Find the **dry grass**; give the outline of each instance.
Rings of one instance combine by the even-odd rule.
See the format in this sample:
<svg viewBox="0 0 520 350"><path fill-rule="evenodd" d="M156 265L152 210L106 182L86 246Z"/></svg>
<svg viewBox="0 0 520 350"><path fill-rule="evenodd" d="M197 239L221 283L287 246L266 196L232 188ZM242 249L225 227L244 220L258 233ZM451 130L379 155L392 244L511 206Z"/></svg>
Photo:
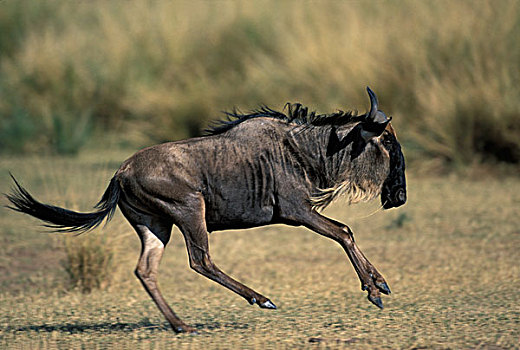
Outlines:
<svg viewBox="0 0 520 350"><path fill-rule="evenodd" d="M69 278L69 284L70 288L77 288L85 293L89 293L95 289L104 289L110 284L113 273L114 255L113 245L107 238L106 232L104 235L92 235L83 239L68 236L65 240L65 246L66 258L63 264Z"/></svg>
<svg viewBox="0 0 520 350"><path fill-rule="evenodd" d="M394 294L384 298L385 310L379 310L369 303L343 251L332 242L302 228L275 226L243 231L217 232L211 235L212 256L222 269L272 299L280 309L272 311L250 306L239 297L190 270L181 236L176 229L161 266L160 282L164 294L178 314L201 331L199 336L175 335L133 275L133 271L139 252L138 240L118 214L104 232L116 242L114 281L109 289L88 294L66 290L66 277L56 256L64 256L58 236L40 233L35 221L6 210L0 210L0 238L2 242L0 258L0 347L13 348L171 348L187 349L268 348L458 348L504 349L517 347L520 335L520 271L517 263L520 241L518 208L520 201L520 181L517 177L465 179L455 177L423 178L411 175L409 179L409 202L402 208L368 215L378 207L376 202L346 208L339 203L328 210L326 214L350 224L363 251L387 279ZM39 198L61 205L75 205L85 211L99 199L112 172L126 155L105 154L103 160L86 153L78 159L62 158L1 158L1 192L8 192L7 167Z"/></svg>
<svg viewBox="0 0 520 350"><path fill-rule="evenodd" d="M368 102L363 87L369 85L379 94L384 110L392 114L412 160L427 156L462 165L487 159L520 162L520 72L517 65L520 60L520 3L514 0L486 1L326 1L320 3L295 1L228 2L182 1L126 2L122 5L103 1L84 2L19 0L0 4L5 11L5 54L0 56L0 116L6 120L0 124L0 147L30 151L51 147L60 152L71 152L83 146L89 137L117 133L118 140L136 145L197 135L219 112L236 106L251 110L263 102L279 109L288 101L299 101L327 113L336 108L365 110ZM56 124L67 130L61 137Z"/></svg>

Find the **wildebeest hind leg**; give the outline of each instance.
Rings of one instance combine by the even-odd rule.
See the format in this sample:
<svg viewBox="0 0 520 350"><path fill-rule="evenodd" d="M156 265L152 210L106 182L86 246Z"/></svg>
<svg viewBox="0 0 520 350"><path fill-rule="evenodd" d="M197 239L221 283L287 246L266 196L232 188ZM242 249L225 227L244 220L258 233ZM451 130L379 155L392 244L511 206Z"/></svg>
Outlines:
<svg viewBox="0 0 520 350"><path fill-rule="evenodd" d="M174 331L178 333L183 332L196 333L196 329L185 324L174 312L167 303L161 293L157 283L157 279L159 264L163 254L165 245L168 243L171 233L172 224L170 220L160 219L144 214L137 212L127 205L121 202L120 206L124 215L135 229L141 240L141 252L135 272L136 275L146 290L172 327Z"/></svg>
<svg viewBox="0 0 520 350"><path fill-rule="evenodd" d="M187 325L177 316L164 299L157 285L157 276L159 264L164 251L164 244L145 226L137 225L136 230L138 230L142 241L142 251L135 271L136 275L142 283L144 287L168 321L175 332L186 332L195 333L197 330Z"/></svg>
<svg viewBox="0 0 520 350"><path fill-rule="evenodd" d="M236 293L244 298L251 304L258 304L261 308L276 309L276 306L269 299L246 286L230 277L218 268L212 261L209 252L209 248L208 235L205 220L205 205L202 198L199 198L189 205L190 212L180 216L179 220L175 222L179 227L185 238L190 262L190 267L204 276L218 283Z"/></svg>

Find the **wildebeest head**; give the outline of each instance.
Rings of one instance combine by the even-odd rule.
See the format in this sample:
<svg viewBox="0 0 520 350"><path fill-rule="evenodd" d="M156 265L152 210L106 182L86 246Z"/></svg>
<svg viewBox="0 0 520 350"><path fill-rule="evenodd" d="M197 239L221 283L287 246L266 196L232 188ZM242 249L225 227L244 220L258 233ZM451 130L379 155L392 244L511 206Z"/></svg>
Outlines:
<svg viewBox="0 0 520 350"><path fill-rule="evenodd" d="M363 116L359 116L359 121L354 127L346 125L342 128L332 128L327 153L330 156L342 150L347 150L351 159L346 173L350 178L344 180L350 184L350 189L354 183L361 191L360 200L370 198L380 191L383 208L387 209L403 205L406 201L405 163L400 144L397 140L395 132L390 123L392 117L388 118L385 113L378 109L378 101L374 92L367 87L371 105L370 111Z"/></svg>
<svg viewBox="0 0 520 350"><path fill-rule="evenodd" d="M389 124L392 118L388 118L382 111L378 110L378 101L374 92L367 87L367 91L370 97L371 103L371 108L364 122L360 123L362 127L361 136L366 140L373 138L379 137L380 141L389 154L389 173L383 184L381 195L381 203L385 209L401 206L406 202L406 189L405 166L404 157L392 126Z"/></svg>

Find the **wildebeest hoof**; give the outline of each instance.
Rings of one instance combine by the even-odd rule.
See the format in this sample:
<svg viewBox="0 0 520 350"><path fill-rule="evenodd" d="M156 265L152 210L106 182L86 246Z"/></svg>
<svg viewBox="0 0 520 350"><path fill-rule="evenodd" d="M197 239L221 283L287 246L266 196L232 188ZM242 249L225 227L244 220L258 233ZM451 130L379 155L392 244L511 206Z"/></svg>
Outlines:
<svg viewBox="0 0 520 350"><path fill-rule="evenodd" d="M373 303L375 305L381 309L383 309L383 305L382 301L380 297L373 297L370 295L368 295L368 297L369 301Z"/></svg>
<svg viewBox="0 0 520 350"><path fill-rule="evenodd" d="M375 284L379 290L383 293L387 295L391 294L391 291L389 287L386 282L376 282Z"/></svg>
<svg viewBox="0 0 520 350"><path fill-rule="evenodd" d="M276 305L269 300L268 300L264 302L259 304L259 305L261 308L272 309L277 309Z"/></svg>
<svg viewBox="0 0 520 350"><path fill-rule="evenodd" d="M197 335L199 334L197 330L197 329L191 327L186 325L181 325L183 326L174 326L172 327L175 332L178 333L187 333L191 335Z"/></svg>

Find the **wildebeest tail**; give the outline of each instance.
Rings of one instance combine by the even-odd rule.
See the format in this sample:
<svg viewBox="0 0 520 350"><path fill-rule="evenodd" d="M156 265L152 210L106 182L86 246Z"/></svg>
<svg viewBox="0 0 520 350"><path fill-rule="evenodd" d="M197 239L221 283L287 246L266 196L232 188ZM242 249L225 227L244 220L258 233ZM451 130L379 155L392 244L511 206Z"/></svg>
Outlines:
<svg viewBox="0 0 520 350"><path fill-rule="evenodd" d="M99 202L95 207L97 211L86 213L82 213L42 203L38 201L25 189L19 184L12 174L10 174L16 185L11 194L5 195L13 206L8 206L8 208L33 216L45 222L44 226L53 228L55 232L71 232L82 233L93 229L100 225L105 219L109 221L112 217L116 209L120 196L121 191L117 181L114 176Z"/></svg>

